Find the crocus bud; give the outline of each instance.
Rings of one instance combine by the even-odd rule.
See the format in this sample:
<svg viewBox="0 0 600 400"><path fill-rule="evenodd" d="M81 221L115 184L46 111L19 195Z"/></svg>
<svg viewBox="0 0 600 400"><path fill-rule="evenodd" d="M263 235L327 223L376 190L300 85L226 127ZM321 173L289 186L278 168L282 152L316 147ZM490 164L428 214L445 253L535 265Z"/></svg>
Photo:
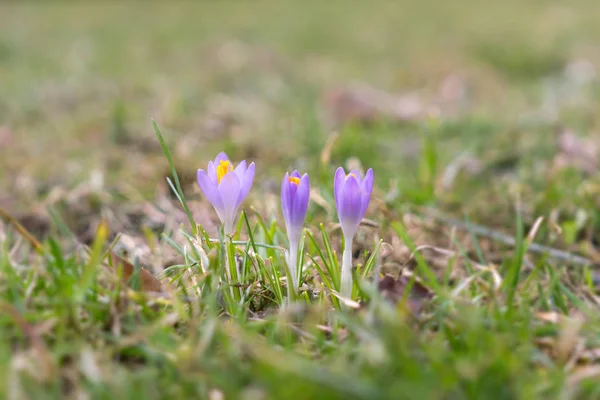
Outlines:
<svg viewBox="0 0 600 400"><path fill-rule="evenodd" d="M372 169L369 169L363 179L358 171L354 170L347 175L341 166L336 172L334 182L334 192L339 220L345 237L354 237L360 223L363 218L369 203L372 190L374 177Z"/></svg>
<svg viewBox="0 0 600 400"><path fill-rule="evenodd" d="M364 216L369 203L372 191L374 178L372 169L369 169L363 179L358 171L353 170L347 175L342 167L337 169L334 180L334 193L336 202L336 206L345 242L342 260L342 267L340 293L345 297L350 298L352 293L352 244L359 225Z"/></svg>
<svg viewBox="0 0 600 400"><path fill-rule="evenodd" d="M281 194L281 202L285 225L290 246L289 248L288 265L291 276L291 281L295 291L298 287L297 260L297 254L303 225L306 215L309 201L310 185L309 177L306 173L301 177L297 170L290 174L286 173L282 181Z"/></svg>

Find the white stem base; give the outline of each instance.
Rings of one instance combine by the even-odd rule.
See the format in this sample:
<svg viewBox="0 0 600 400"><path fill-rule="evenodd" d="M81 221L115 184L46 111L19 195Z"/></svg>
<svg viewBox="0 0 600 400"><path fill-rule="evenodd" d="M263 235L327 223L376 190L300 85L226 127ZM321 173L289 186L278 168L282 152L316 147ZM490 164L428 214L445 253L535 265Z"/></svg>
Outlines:
<svg viewBox="0 0 600 400"><path fill-rule="evenodd" d="M341 276L340 293L345 298L351 299L353 286L352 267L352 250L353 238L352 237L348 238L345 238L345 243L342 260Z"/></svg>
<svg viewBox="0 0 600 400"><path fill-rule="evenodd" d="M231 236L233 232L233 221L228 221L226 220L223 225L223 232L225 236Z"/></svg>
<svg viewBox="0 0 600 400"><path fill-rule="evenodd" d="M298 249L298 244L294 242L294 243L290 242L290 246L288 256L288 267L289 273L288 280L288 284L291 289L295 293L297 293L298 287L297 261Z"/></svg>

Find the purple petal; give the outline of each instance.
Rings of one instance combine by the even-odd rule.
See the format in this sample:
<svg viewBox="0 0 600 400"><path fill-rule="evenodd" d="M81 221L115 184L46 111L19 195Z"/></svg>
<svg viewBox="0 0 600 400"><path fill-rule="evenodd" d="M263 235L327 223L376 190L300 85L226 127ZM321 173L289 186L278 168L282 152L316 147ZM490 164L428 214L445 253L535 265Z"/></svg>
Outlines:
<svg viewBox="0 0 600 400"><path fill-rule="evenodd" d="M298 190L298 185L288 180L288 184L290 193L290 198L293 199L295 198L297 190ZM290 203L290 208L292 204L293 203Z"/></svg>
<svg viewBox="0 0 600 400"><path fill-rule="evenodd" d="M301 178L301 177L300 173L296 170L294 170L291 174L290 176L293 177L297 178Z"/></svg>
<svg viewBox="0 0 600 400"><path fill-rule="evenodd" d="M369 195L364 192L362 192L361 197L361 206L360 211L361 219L363 218L365 214L367 209L370 202L370 195Z"/></svg>
<svg viewBox="0 0 600 400"><path fill-rule="evenodd" d="M281 202L283 215L286 226L290 225L289 224L291 207L290 182L289 181L289 174L286 172L282 181L281 190Z"/></svg>
<svg viewBox="0 0 600 400"><path fill-rule="evenodd" d="M218 186L218 191L222 200L224 213L224 224L228 223L232 225L235 219L237 210L239 204L237 200L240 194L241 184L236 174L228 173L221 180Z"/></svg>
<svg viewBox="0 0 600 400"><path fill-rule="evenodd" d="M345 181L346 174L343 168L339 167L336 171L334 179L334 195L336 203L336 207L339 215L340 210L341 200L341 194Z"/></svg>
<svg viewBox="0 0 600 400"><path fill-rule="evenodd" d="M197 178L198 184L204 195L213 205L213 206L222 208L222 204L218 191L217 186L212 181L204 170L200 169L197 172Z"/></svg>
<svg viewBox="0 0 600 400"><path fill-rule="evenodd" d="M374 176L373 169L369 168L362 183L363 185L363 191L371 195L373 187L374 180Z"/></svg>
<svg viewBox="0 0 600 400"><path fill-rule="evenodd" d="M234 171L238 177L238 179L241 181L239 182L243 181L244 177L245 174L247 169L245 160L242 160L235 169Z"/></svg>
<svg viewBox="0 0 600 400"><path fill-rule="evenodd" d="M224 152L220 152L215 158L213 162L215 166L219 165L220 161L224 161L225 160L229 161L230 160L226 153Z"/></svg>
<svg viewBox="0 0 600 400"><path fill-rule="evenodd" d="M292 219L294 214L293 205L296 194L298 187L295 183L290 181L290 178L295 177L293 172L291 177L290 174L286 173L283 181L282 182L282 207L284 211L284 219L287 229L289 230L292 223Z"/></svg>
<svg viewBox="0 0 600 400"><path fill-rule="evenodd" d="M294 230L301 230L303 224L306 217L308 207L310 192L310 183L308 175L304 174L301 179L300 183L297 187L295 195L293 198L291 224ZM296 186L295 183L291 185Z"/></svg>
<svg viewBox="0 0 600 400"><path fill-rule="evenodd" d="M341 195L341 209L338 209L338 214L344 235L347 237L353 237L362 218L361 212L362 208L362 192L355 177L350 175L346 180Z"/></svg>
<svg viewBox="0 0 600 400"><path fill-rule="evenodd" d="M354 175L356 179L359 186L362 186L362 181L363 181L361 173L357 170L354 169L350 171L349 175Z"/></svg>
<svg viewBox="0 0 600 400"><path fill-rule="evenodd" d="M216 184L217 184L217 179L216 168L215 164L211 161L209 161L207 170L207 174L210 179Z"/></svg>
<svg viewBox="0 0 600 400"><path fill-rule="evenodd" d="M240 181L241 189L239 193L238 197L236 201L238 207L247 196L252 186L255 173L255 165L253 161L248 167L245 172L244 177Z"/></svg>
<svg viewBox="0 0 600 400"><path fill-rule="evenodd" d="M373 169L369 169L366 174L364 179L362 183L363 198L362 202L361 213L363 217L368 207L370 199L372 192L374 180L374 174L372 170Z"/></svg>
<svg viewBox="0 0 600 400"><path fill-rule="evenodd" d="M204 195L213 206L222 222L223 221L224 215L224 205L216 183L212 181L205 171L200 168L197 172L197 180L198 184Z"/></svg>

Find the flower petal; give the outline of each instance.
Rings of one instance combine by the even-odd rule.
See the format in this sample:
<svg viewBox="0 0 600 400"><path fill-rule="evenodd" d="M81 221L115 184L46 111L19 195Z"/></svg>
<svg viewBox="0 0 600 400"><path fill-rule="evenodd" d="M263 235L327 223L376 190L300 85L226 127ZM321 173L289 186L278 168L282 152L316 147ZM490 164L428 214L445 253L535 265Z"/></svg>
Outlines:
<svg viewBox="0 0 600 400"><path fill-rule="evenodd" d="M308 207L310 192L310 183L308 175L304 174L301 179L300 183L297 187L296 192L293 198L292 211L292 216L291 221L293 228L297 230L301 230L303 224L306 217ZM292 185L296 186L295 184Z"/></svg>
<svg viewBox="0 0 600 400"><path fill-rule="evenodd" d="M236 174L229 173L224 175L218 186L218 190L223 204L224 214L224 220L223 222L226 227L232 227L235 219L238 206L237 200L240 194L241 184Z"/></svg>
<svg viewBox="0 0 600 400"><path fill-rule="evenodd" d="M213 161L209 161L207 170L207 174L211 181L217 184L217 180L216 167Z"/></svg>
<svg viewBox="0 0 600 400"><path fill-rule="evenodd" d="M200 169L197 172L197 182L205 197L210 201L213 206L221 208L224 207L218 194L217 186L212 181L204 170Z"/></svg>
<svg viewBox="0 0 600 400"><path fill-rule="evenodd" d="M252 186L255 173L255 165L253 161L246 170L244 175L242 179L240 179L241 189L238 196L237 201L237 206L239 206L247 196Z"/></svg>
<svg viewBox="0 0 600 400"><path fill-rule="evenodd" d="M356 179L359 186L362 186L362 182L363 180L362 175L358 170L354 169L349 172L349 175L353 175Z"/></svg>
<svg viewBox="0 0 600 400"><path fill-rule="evenodd" d="M230 160L226 153L224 152L220 152L215 158L213 162L215 166L219 165L220 161L224 161L225 160L229 161Z"/></svg>
<svg viewBox="0 0 600 400"><path fill-rule="evenodd" d="M240 182L244 179L244 175L245 175L247 169L245 160L242 160L235 169L234 171L238 177L238 178L240 181Z"/></svg>
<svg viewBox="0 0 600 400"><path fill-rule="evenodd" d="M346 179L341 195L341 209L338 209L338 214L344 235L347 237L353 237L362 218L362 192L355 177L351 176Z"/></svg>
<svg viewBox="0 0 600 400"><path fill-rule="evenodd" d="M339 215L341 203L341 192L343 188L345 181L345 177L346 175L344 169L340 166L336 171L334 179L334 195L336 202L336 206Z"/></svg>
<svg viewBox="0 0 600 400"><path fill-rule="evenodd" d="M366 192L370 195L372 191L374 180L374 176L373 169L369 168L366 173L364 178L362 182L363 186L363 190Z"/></svg>
<svg viewBox="0 0 600 400"><path fill-rule="evenodd" d="M369 204L374 182L374 174L372 169L369 169L366 174L364 179L362 182L363 199L362 203L361 212L363 218Z"/></svg>
<svg viewBox="0 0 600 400"><path fill-rule="evenodd" d="M291 204L290 185L289 178L289 174L286 172L282 181L281 190L281 199L282 211L286 227L288 227L290 222Z"/></svg>
<svg viewBox="0 0 600 400"><path fill-rule="evenodd" d="M224 219L225 213L224 205L216 183L212 181L205 171L200 168L197 172L197 180L198 184L204 195L213 206L222 223Z"/></svg>

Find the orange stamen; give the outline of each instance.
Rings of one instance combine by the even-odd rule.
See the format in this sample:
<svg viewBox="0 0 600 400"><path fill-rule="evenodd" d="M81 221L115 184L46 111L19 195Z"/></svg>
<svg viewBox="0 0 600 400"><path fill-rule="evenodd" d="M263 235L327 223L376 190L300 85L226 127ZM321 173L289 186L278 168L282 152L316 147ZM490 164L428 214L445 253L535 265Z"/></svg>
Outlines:
<svg viewBox="0 0 600 400"><path fill-rule="evenodd" d="M293 183L298 186L300 183L300 178L296 177L289 177L289 182L292 183Z"/></svg>
<svg viewBox="0 0 600 400"><path fill-rule="evenodd" d="M217 178L217 182L220 183L222 179L227 173L232 172L234 171L233 166L229 160L221 160L216 168Z"/></svg>

